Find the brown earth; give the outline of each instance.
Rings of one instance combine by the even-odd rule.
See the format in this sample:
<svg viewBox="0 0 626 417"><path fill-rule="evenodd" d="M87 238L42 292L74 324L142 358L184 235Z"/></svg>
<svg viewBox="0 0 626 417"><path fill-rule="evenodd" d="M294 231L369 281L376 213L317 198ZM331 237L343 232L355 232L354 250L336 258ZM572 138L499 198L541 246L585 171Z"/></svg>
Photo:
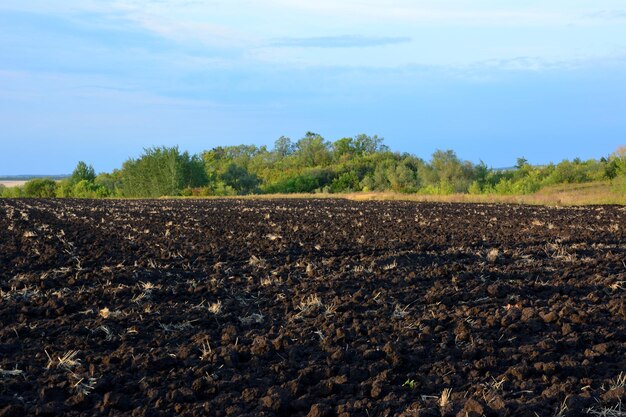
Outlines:
<svg viewBox="0 0 626 417"><path fill-rule="evenodd" d="M0 200L0 415L73 415L358 416L575 416L617 409L626 397L626 208L617 206L574 208L396 202L354 202L342 200L182 201Z"/></svg>

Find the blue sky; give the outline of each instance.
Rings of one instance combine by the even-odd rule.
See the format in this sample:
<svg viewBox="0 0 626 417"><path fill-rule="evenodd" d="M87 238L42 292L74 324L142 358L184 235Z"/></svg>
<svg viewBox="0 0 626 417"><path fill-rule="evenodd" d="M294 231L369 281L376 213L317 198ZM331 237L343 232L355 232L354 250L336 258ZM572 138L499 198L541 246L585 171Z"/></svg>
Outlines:
<svg viewBox="0 0 626 417"><path fill-rule="evenodd" d="M281 134L296 140L310 130L332 140L361 133L382 135L391 149L414 153L427 159L435 149L454 149L461 158L497 167L512 166L519 155L539 164L573 157L596 158L608 154L626 141L626 6L622 0L513 0L505 2L493 0L203 0L1 0L0 11L0 175L69 173L79 159L93 164L97 171L109 171L150 145L177 145L194 153L220 145L248 143L270 146Z"/></svg>

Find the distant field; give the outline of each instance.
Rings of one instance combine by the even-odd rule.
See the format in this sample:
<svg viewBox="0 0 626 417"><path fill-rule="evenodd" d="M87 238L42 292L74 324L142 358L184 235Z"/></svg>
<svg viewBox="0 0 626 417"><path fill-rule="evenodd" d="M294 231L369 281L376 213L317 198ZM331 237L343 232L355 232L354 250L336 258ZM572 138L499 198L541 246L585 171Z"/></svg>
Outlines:
<svg viewBox="0 0 626 417"><path fill-rule="evenodd" d="M0 185L2 185L8 187L22 186L28 181L22 180L0 180Z"/></svg>
<svg viewBox="0 0 626 417"><path fill-rule="evenodd" d="M348 199L355 200L403 200L427 202L485 203L503 203L558 206L588 205L605 204L626 204L626 193L620 191L608 181L595 182L578 184L564 184L546 187L534 194L522 195L506 195L484 194L474 195L470 194L430 195L387 193L355 193L343 195Z"/></svg>
<svg viewBox="0 0 626 417"><path fill-rule="evenodd" d="M229 198L234 199L278 199L343 198L356 201L408 201L454 203L489 203L561 206L610 204L626 205L626 193L619 191L618 187L609 181L598 181L589 183L575 184L565 184L546 187L537 193L525 195L465 194L437 195L413 194L405 194L393 192L360 192L331 194L327 193L309 194L304 193L282 194L261 194L227 197L201 197L199 198L217 199ZM164 197L168 198L181 198L179 197ZM182 197L186 198L197 198L199 197Z"/></svg>

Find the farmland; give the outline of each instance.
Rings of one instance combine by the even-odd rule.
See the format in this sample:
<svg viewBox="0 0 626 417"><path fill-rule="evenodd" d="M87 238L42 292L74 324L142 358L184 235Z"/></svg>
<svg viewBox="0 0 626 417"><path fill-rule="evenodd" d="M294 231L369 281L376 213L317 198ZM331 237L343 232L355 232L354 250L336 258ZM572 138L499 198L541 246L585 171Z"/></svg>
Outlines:
<svg viewBox="0 0 626 417"><path fill-rule="evenodd" d="M175 414L229 416L248 415L343 416L541 416L616 415L626 394L626 207L602 206L555 208L515 205L353 201L337 199L241 200L0 200L0 207L0 415L106 415L124 413L135 415Z"/></svg>
<svg viewBox="0 0 626 417"><path fill-rule="evenodd" d="M27 181L25 180L0 180L0 186L11 187L20 187L24 185Z"/></svg>

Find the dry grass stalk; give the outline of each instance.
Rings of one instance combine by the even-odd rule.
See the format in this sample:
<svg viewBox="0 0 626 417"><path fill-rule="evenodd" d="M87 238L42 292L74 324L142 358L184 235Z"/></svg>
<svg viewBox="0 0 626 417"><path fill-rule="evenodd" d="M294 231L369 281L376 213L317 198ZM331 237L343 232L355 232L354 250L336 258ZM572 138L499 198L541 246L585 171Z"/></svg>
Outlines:
<svg viewBox="0 0 626 417"><path fill-rule="evenodd" d="M201 350L200 360L204 361L205 360L209 360L212 353L212 349L208 340L204 341L202 344L200 351Z"/></svg>
<svg viewBox="0 0 626 417"><path fill-rule="evenodd" d="M556 417L560 417L564 416L568 409L567 403L567 399L570 397L568 396L567 395L561 404L558 410L557 409Z"/></svg>
<svg viewBox="0 0 626 417"><path fill-rule="evenodd" d="M84 378L80 378L73 386L74 389L80 394L85 395L83 396L88 396L95 387L97 380L94 378L88 378L86 381Z"/></svg>
<svg viewBox="0 0 626 417"><path fill-rule="evenodd" d="M222 304L220 300L210 304L208 308L208 311L213 314L217 315L221 313L222 309Z"/></svg>
<svg viewBox="0 0 626 417"><path fill-rule="evenodd" d="M252 255L249 260L249 265L259 268L263 268L267 267L267 262L262 258L260 258L254 255Z"/></svg>
<svg viewBox="0 0 626 417"><path fill-rule="evenodd" d="M445 388L442 393L439 402L439 407L444 408L449 404L452 391L452 390L451 388Z"/></svg>
<svg viewBox="0 0 626 417"><path fill-rule="evenodd" d="M499 250L496 248L492 248L487 254L487 259L490 263L494 263L497 261L499 254Z"/></svg>
<svg viewBox="0 0 626 417"><path fill-rule="evenodd" d="M99 315L103 318L105 319L110 318L117 318L123 315L122 311L116 310L111 311L108 307L102 308L104 309L99 310Z"/></svg>
<svg viewBox="0 0 626 417"><path fill-rule="evenodd" d="M626 388L626 374L622 371L613 382L612 380L611 383L609 390L613 390L621 388Z"/></svg>
<svg viewBox="0 0 626 417"><path fill-rule="evenodd" d="M586 414L598 417L626 417L626 411L622 411L622 404L621 399L615 406L611 407L591 407L584 411Z"/></svg>
<svg viewBox="0 0 626 417"><path fill-rule="evenodd" d="M383 265L383 270L392 270L396 268L397 268L397 262L395 259L393 262L384 266Z"/></svg>
<svg viewBox="0 0 626 417"><path fill-rule="evenodd" d="M6 370L0 369L0 377L12 377L19 376L23 375L23 371L18 369L10 370Z"/></svg>
<svg viewBox="0 0 626 417"><path fill-rule="evenodd" d="M243 318L239 318L240 321L245 325L256 324L260 324L263 322L264 316L258 313L254 313L249 316Z"/></svg>
<svg viewBox="0 0 626 417"><path fill-rule="evenodd" d="M67 352L61 357L57 357L56 361L44 350L49 360L49 361L45 369L49 369L53 367L60 368L70 371L74 367L78 366L80 364L80 360L76 358L78 351L71 350Z"/></svg>
<svg viewBox="0 0 626 417"><path fill-rule="evenodd" d="M406 317L409 313L408 308L409 310L410 304L403 307L399 304L394 305L394 311L392 315L394 318L398 318L400 319Z"/></svg>

